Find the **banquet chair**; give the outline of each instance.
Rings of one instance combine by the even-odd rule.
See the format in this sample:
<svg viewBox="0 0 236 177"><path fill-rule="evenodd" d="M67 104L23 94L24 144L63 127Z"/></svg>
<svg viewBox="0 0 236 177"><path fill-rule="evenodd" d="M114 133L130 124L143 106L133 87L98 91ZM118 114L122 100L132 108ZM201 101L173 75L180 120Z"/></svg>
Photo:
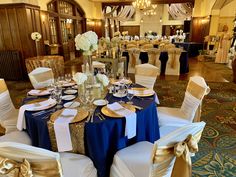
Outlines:
<svg viewBox="0 0 236 177"><path fill-rule="evenodd" d="M168 62L167 60L165 75L180 75L180 58L182 51L182 49L175 48L172 48L168 49Z"/></svg>
<svg viewBox="0 0 236 177"><path fill-rule="evenodd" d="M147 52L148 52L148 56L149 60L148 63L153 65L159 68L161 67L161 61L159 60L161 52L160 50L156 48L151 48L153 49L148 49Z"/></svg>
<svg viewBox="0 0 236 177"><path fill-rule="evenodd" d="M141 64L136 66L135 69L135 83L139 84L147 88L153 89L157 76L158 74L159 76L160 71L157 67L147 63L148 64Z"/></svg>
<svg viewBox="0 0 236 177"><path fill-rule="evenodd" d="M76 154L70 153L57 153L47 150L23 144L10 142L4 142L0 144L0 161L4 163L0 163L0 173L7 177L14 176L22 176L22 172L26 176L45 177L49 176L58 177L97 177L97 172L94 166L92 161L87 157L83 155Z"/></svg>
<svg viewBox="0 0 236 177"><path fill-rule="evenodd" d="M39 89L44 88L48 86L54 82L54 76L52 70L53 69L42 67L40 67L33 70L33 71L28 74L29 78L31 82L31 83L35 89Z"/></svg>
<svg viewBox="0 0 236 177"><path fill-rule="evenodd" d="M135 71L135 66L141 63L141 60L139 59L140 53L140 49L136 48L132 48L128 50L129 56L128 71L128 73L134 73Z"/></svg>
<svg viewBox="0 0 236 177"><path fill-rule="evenodd" d="M15 108L12 102L7 86L4 80L5 79L0 79L0 103L1 101L0 108L0 124L4 129L5 127L5 133L8 133L12 131L17 130L16 127L17 118L18 114L18 110L16 109Z"/></svg>
<svg viewBox="0 0 236 177"><path fill-rule="evenodd" d="M142 45L140 48L143 50L149 49L153 48L153 44L144 44L146 45Z"/></svg>
<svg viewBox="0 0 236 177"><path fill-rule="evenodd" d="M153 144L149 142L145 141L139 142L135 144L121 150L116 153L113 159L113 163L111 167L110 173L110 177L159 177L182 176L187 176L191 177L191 173L192 167L190 154L198 152L198 148L197 144L201 137L202 132L205 126L205 122L199 122L186 125L159 139Z"/></svg>
<svg viewBox="0 0 236 177"><path fill-rule="evenodd" d="M190 77L185 94L184 100L181 107L180 108L162 107L157 107L157 111L159 124L159 127L166 126L182 126L193 122L198 122L200 121L201 111L201 107L202 101L205 95L207 95L210 91L210 89L203 78L199 76L193 76L195 77Z"/></svg>

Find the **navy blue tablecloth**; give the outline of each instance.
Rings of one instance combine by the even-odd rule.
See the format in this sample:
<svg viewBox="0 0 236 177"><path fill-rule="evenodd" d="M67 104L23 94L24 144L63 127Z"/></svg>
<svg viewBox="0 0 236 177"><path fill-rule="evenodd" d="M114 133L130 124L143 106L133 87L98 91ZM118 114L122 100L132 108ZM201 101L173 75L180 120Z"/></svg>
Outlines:
<svg viewBox="0 0 236 177"><path fill-rule="evenodd" d="M134 97L133 100L134 104L143 108L142 110L137 110L137 133L136 137L128 140L124 135L125 129L125 118L110 118L105 116L107 120L103 121L94 116L94 122L85 123L85 147L86 155L91 158L94 164L97 169L99 177L108 177L114 154L119 150L137 142L142 141L148 141L152 143L160 138L158 121L156 108L156 104L153 96L142 100L139 98ZM48 114L48 113L38 116L33 116L33 112L26 111L25 114L27 131L32 141L33 146L35 146L46 149L51 150L51 146L47 124L47 120L41 118L44 116ZM110 94L106 95L110 103L121 100L120 98L116 98ZM100 112L101 107L97 107L96 112ZM123 98L124 101L128 101L127 98Z"/></svg>
<svg viewBox="0 0 236 177"><path fill-rule="evenodd" d="M195 57L199 55L199 50L203 50L203 45L202 43L190 42L175 42L174 45L175 43L176 47L183 47L184 50L188 52L188 56L191 57Z"/></svg>

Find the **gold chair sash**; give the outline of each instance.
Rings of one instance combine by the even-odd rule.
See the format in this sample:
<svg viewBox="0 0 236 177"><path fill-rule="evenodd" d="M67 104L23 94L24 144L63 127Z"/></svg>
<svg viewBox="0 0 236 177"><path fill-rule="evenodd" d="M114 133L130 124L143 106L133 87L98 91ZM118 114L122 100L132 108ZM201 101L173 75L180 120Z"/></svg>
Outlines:
<svg viewBox="0 0 236 177"><path fill-rule="evenodd" d="M60 163L57 161L52 161L32 162L27 161L29 160L24 159L23 162L17 162L17 161L6 158L0 156L0 175L4 175L8 177L30 177L34 176L49 177L60 177L61 175L61 170Z"/></svg>
<svg viewBox="0 0 236 177"><path fill-rule="evenodd" d="M201 131L194 135L194 137L190 135L183 141L176 144L176 145L169 147L158 147L156 143L154 146L153 155L152 159L154 164L157 163L161 163L165 160L167 156L175 155L176 156L176 160L171 174L171 177L191 177L192 173L192 166L190 153L194 153L198 152L198 143L201 137L202 131ZM152 173L152 177L155 177L155 168L152 168L153 172Z"/></svg>
<svg viewBox="0 0 236 177"><path fill-rule="evenodd" d="M188 91L191 95L200 100L202 99L206 92L206 88L203 87L192 81L191 80L188 84L187 89L187 93Z"/></svg>
<svg viewBox="0 0 236 177"><path fill-rule="evenodd" d="M33 76L37 81L38 82L42 82L46 81L50 79L53 79L53 72L50 70L42 73L34 74Z"/></svg>
<svg viewBox="0 0 236 177"><path fill-rule="evenodd" d="M146 67L136 67L135 70L135 75L147 76L152 77L156 77L158 75L159 69L158 68L154 68L150 67L152 68Z"/></svg>
<svg viewBox="0 0 236 177"><path fill-rule="evenodd" d="M131 67L134 68L136 64L136 60L135 53L133 51L131 54Z"/></svg>
<svg viewBox="0 0 236 177"><path fill-rule="evenodd" d="M0 94L8 90L6 84L4 80L2 80L4 79L0 80Z"/></svg>

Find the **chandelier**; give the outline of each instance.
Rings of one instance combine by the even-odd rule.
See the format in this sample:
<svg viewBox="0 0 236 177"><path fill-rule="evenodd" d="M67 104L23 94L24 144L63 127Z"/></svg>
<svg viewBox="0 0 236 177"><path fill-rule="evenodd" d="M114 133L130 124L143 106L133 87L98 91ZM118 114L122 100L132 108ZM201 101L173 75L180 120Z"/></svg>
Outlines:
<svg viewBox="0 0 236 177"><path fill-rule="evenodd" d="M137 0L131 4L133 5L133 6L138 9L143 10L150 7L151 5L151 0Z"/></svg>

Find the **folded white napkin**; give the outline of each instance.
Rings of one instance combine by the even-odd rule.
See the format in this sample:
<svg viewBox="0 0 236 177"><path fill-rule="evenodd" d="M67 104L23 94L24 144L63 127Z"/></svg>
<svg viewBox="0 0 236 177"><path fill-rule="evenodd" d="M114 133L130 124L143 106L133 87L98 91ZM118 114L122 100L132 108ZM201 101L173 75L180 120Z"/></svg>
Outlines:
<svg viewBox="0 0 236 177"><path fill-rule="evenodd" d="M107 107L111 110L122 116L124 116L126 118L125 135L126 137L127 135L128 139L132 138L136 136L136 126L137 122L136 113L133 112L127 109L126 109L118 103L116 102L112 104L108 104Z"/></svg>
<svg viewBox="0 0 236 177"><path fill-rule="evenodd" d="M49 90L32 90L27 93L30 95L43 95L50 94Z"/></svg>
<svg viewBox="0 0 236 177"><path fill-rule="evenodd" d="M156 103L156 104L160 104L159 100L155 91L151 89L144 90L142 91L129 89L128 92L129 93L131 93L135 95L138 95L142 93L143 94L153 94L154 92L154 99Z"/></svg>
<svg viewBox="0 0 236 177"><path fill-rule="evenodd" d="M50 99L37 103L27 104L20 107L18 115L17 124L17 130L18 128L21 132L21 130L26 129L25 116L24 114L26 110L33 111L35 109L42 109L49 106L49 105L54 104L55 104L56 101L50 98Z"/></svg>
<svg viewBox="0 0 236 177"><path fill-rule="evenodd" d="M65 109L61 114L56 120L54 123L54 128L56 139L57 144L58 152L62 152L69 151L73 149L71 139L69 127L69 124L74 118L77 114L77 110L75 109Z"/></svg>

